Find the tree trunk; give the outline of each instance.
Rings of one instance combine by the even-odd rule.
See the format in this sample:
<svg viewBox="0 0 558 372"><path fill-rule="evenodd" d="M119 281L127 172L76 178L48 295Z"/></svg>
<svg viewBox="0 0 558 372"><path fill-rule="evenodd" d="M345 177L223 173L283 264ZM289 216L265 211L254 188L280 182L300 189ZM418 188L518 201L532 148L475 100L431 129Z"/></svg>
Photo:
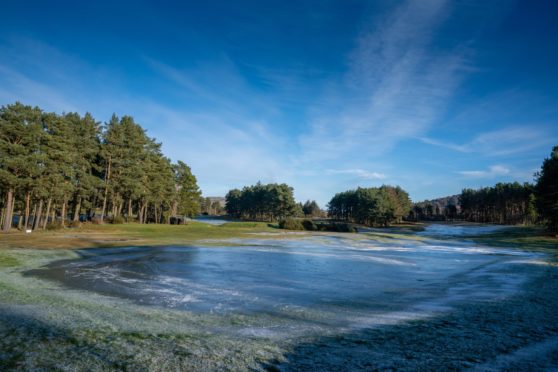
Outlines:
<svg viewBox="0 0 558 372"><path fill-rule="evenodd" d="M24 228L27 229L29 220L30 210L30 197L31 193L29 191L26 193L25 202L25 224Z"/></svg>
<svg viewBox="0 0 558 372"><path fill-rule="evenodd" d="M66 211L66 201L64 200L62 205L61 216L61 226L64 227L65 227Z"/></svg>
<svg viewBox="0 0 558 372"><path fill-rule="evenodd" d="M13 196L13 189L9 189L7 192L6 197L6 201L5 216L4 218L2 231L4 232L8 232L10 230L11 226L12 218Z"/></svg>
<svg viewBox="0 0 558 372"><path fill-rule="evenodd" d="M129 220L132 214L132 201L131 196L128 200L128 209L127 213L126 222L129 222Z"/></svg>
<svg viewBox="0 0 558 372"><path fill-rule="evenodd" d="M39 205L37 213L35 217L32 229L35 230L39 228L40 224L41 216L42 216L43 200L41 199L39 203Z"/></svg>
<svg viewBox="0 0 558 372"><path fill-rule="evenodd" d="M148 207L149 203L146 203L145 206L143 213L143 223L147 223L147 217Z"/></svg>
<svg viewBox="0 0 558 372"><path fill-rule="evenodd" d="M106 174L105 181L105 188L103 202L103 206L102 208L100 221L103 222L106 209L107 200L108 196L108 189L110 176L111 168L111 157L109 157Z"/></svg>
<svg viewBox="0 0 558 372"><path fill-rule="evenodd" d="M158 224L158 213L156 204L154 204L154 213L155 223Z"/></svg>
<svg viewBox="0 0 558 372"><path fill-rule="evenodd" d="M36 202L33 206L33 211L31 215L32 215L32 222L30 217L30 228L32 229L34 225L37 218L36 214L37 212L37 207L38 209Z"/></svg>
<svg viewBox="0 0 558 372"><path fill-rule="evenodd" d="M47 203L47 207L45 215L45 219L43 223L42 227L43 231L46 227L48 223L49 215L51 207L52 198L49 198Z"/></svg>
<svg viewBox="0 0 558 372"><path fill-rule="evenodd" d="M76 203L73 219L73 221L79 221L80 212L81 208L81 198L80 196L77 200L77 205Z"/></svg>
<svg viewBox="0 0 558 372"><path fill-rule="evenodd" d="M140 204L140 208L138 212L138 222L141 224L143 224L143 204Z"/></svg>
<svg viewBox="0 0 558 372"><path fill-rule="evenodd" d="M56 210L55 205L52 206L51 219L52 223L56 223L56 219L55 214ZM45 226L46 228L46 225Z"/></svg>

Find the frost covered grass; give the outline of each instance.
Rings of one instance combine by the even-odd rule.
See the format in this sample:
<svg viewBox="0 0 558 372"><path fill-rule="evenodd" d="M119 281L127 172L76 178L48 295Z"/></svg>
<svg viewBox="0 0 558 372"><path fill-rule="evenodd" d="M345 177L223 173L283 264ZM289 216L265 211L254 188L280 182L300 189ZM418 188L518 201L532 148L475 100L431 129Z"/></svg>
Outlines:
<svg viewBox="0 0 558 372"><path fill-rule="evenodd" d="M289 234L263 224L216 226L194 223L188 226L110 225L51 233L11 234L1 241L0 258L0 370L227 370L436 369L489 368L532 369L555 368L558 364L558 323L555 318L558 301L558 244L533 230L519 228L458 237L447 235L440 237L403 231L372 231L360 234L307 233ZM385 274L397 269L421 274L410 278L403 285L379 287L366 298L330 299L322 307L288 302L273 311L197 311L154 304L147 306L131 299L62 285L60 279L48 280L26 273L56 262L83 260L80 251L69 249L32 249L28 248L79 248L71 243L78 242L84 246L164 246L196 244L209 257L234 249L250 255L265 255L269 261L281 254L285 262L272 268L291 267L326 278L333 264L352 270L361 265L386 268ZM236 265L230 275L241 275ZM241 257L240 262L251 263ZM540 356L532 356L534 349Z"/></svg>
<svg viewBox="0 0 558 372"><path fill-rule="evenodd" d="M264 316L247 321L243 316L218 317L160 308L139 306L126 301L95 294L64 289L52 282L19 275L20 269L4 267L0 272L0 370L26 370L43 369L88 370L126 369L139 370L158 370L238 369L255 368L264 361L279 357L278 348L271 342L261 343L261 336L239 338L225 329L241 326L261 328L268 323ZM76 258L73 251L6 250L1 252L0 260L8 261L17 255L19 260L19 268L29 269L39 267L53 260Z"/></svg>

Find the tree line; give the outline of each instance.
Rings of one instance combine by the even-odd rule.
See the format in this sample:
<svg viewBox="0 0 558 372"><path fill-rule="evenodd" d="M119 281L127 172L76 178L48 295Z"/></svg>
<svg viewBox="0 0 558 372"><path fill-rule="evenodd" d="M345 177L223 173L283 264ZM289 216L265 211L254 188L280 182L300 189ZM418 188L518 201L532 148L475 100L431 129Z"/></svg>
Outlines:
<svg viewBox="0 0 558 372"><path fill-rule="evenodd" d="M499 183L492 187L484 187L476 190L470 189L464 189L459 197L462 218L468 221L486 223L509 224L532 224L536 222L537 216L534 185L527 183L521 184L517 182L512 183Z"/></svg>
<svg viewBox="0 0 558 372"><path fill-rule="evenodd" d="M549 231L558 232L558 145L552 148L550 156L543 161L540 171L535 174L535 183L498 183L493 186L476 189L464 188L456 201L454 196L414 204L409 218L413 220L451 219L459 218L471 222L505 224L545 224Z"/></svg>
<svg viewBox="0 0 558 372"><path fill-rule="evenodd" d="M302 214L300 204L296 204L293 194L293 188L285 184L272 183L263 185L259 181L256 185L246 186L241 190L237 189L230 190L226 195L226 210L228 215L234 218L244 219L258 221L274 221L294 216L298 216Z"/></svg>
<svg viewBox="0 0 558 372"><path fill-rule="evenodd" d="M188 165L181 161L174 164L161 153L161 144L147 135L145 130L130 116L118 117L114 115L103 125L94 119L91 114L66 113L60 114L46 112L42 109L17 103L0 107L0 191L3 195L1 219L2 231L9 231L16 215L18 228L45 228L49 223L63 227L68 221L77 223L85 219L93 220L101 223L107 219L113 222L136 220L141 223L170 223L172 217L196 215L199 211L200 194L196 179Z"/></svg>
<svg viewBox="0 0 558 372"><path fill-rule="evenodd" d="M332 198L328 205L328 215L333 218L340 220L373 226L387 226L392 223L399 222L408 215L411 209L411 202L408 193L398 186L394 187L385 185L380 187L366 188L360 187L356 189L338 193Z"/></svg>

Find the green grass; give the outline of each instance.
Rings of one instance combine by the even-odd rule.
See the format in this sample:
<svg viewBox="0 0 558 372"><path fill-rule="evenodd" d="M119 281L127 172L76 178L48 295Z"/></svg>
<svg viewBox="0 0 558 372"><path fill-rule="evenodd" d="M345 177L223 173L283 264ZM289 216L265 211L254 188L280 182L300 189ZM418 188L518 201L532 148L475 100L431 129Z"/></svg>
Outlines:
<svg viewBox="0 0 558 372"><path fill-rule="evenodd" d="M14 231L7 234L1 235L0 248L27 248L50 249L65 249L94 247L137 246L158 246L176 244L189 244L197 241L211 239L225 239L246 237L246 233L278 231L275 229L268 227L266 223L246 222L233 222L218 226L203 223L193 222L186 225L125 224L119 225L85 225L80 228L67 228L63 230L49 231L36 231L30 234Z"/></svg>
<svg viewBox="0 0 558 372"><path fill-rule="evenodd" d="M529 250L550 250L558 252L558 237L548 235L544 229L540 227L524 226L519 226L492 233L469 237L476 242L491 246L502 247L517 247Z"/></svg>

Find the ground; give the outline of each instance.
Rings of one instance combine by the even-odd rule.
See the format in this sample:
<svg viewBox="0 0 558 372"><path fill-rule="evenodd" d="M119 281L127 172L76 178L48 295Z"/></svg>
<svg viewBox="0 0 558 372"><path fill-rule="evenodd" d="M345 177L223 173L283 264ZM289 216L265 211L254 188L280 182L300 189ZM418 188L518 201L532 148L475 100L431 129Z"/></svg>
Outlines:
<svg viewBox="0 0 558 372"><path fill-rule="evenodd" d="M298 319L278 319L268 314L232 314L223 316L144 306L99 294L64 288L55 283L24 274L29 270L66 259L75 260L79 255L71 249L93 247L199 245L235 245L247 240L297 240L308 236L342 239L364 239L373 246L423 244L429 238L416 233L417 227L371 230L364 234L299 233L281 231L262 223L233 223L220 226L193 223L187 226L141 225L107 225L25 234L16 232L0 236L0 370L28 370L47 369L70 370L239 370L247 369L296 370L372 369L389 370L475 369L480 370L537 370L558 368L558 322L555 317L558 306L558 241L533 228L515 228L467 237L465 244L539 254L526 264L521 256L509 265L497 266L492 273L515 286L508 294L453 301L450 310L441 311L430 317L401 317L400 321L366 327L335 329L319 327L319 332L298 333L294 327L291 337L274 338L260 332L270 324L289 326L299 323L317 315L312 313L297 313ZM463 287L478 271L451 276L450 292ZM441 236L436 242L452 244L454 238ZM513 281L518 277L529 278L525 281ZM247 331L235 333L231 329Z"/></svg>

